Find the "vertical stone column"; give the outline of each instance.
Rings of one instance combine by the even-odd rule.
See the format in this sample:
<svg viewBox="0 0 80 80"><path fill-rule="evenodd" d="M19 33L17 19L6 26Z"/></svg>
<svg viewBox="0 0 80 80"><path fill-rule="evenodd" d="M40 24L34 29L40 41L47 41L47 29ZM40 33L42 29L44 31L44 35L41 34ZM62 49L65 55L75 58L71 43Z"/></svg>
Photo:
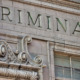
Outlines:
<svg viewBox="0 0 80 80"><path fill-rule="evenodd" d="M38 70L39 77L40 75L39 80L43 80L43 68L40 68L39 72Z"/></svg>
<svg viewBox="0 0 80 80"><path fill-rule="evenodd" d="M53 42L49 43L51 42L47 42L48 50L48 58L49 70L49 80L55 80L55 71L54 58L54 46Z"/></svg>
<svg viewBox="0 0 80 80"><path fill-rule="evenodd" d="M51 63L50 58L50 51L49 40L47 43L47 50L48 60L49 72L49 80L53 80L51 78L51 67L50 69L51 65L50 61Z"/></svg>
<svg viewBox="0 0 80 80"><path fill-rule="evenodd" d="M50 48L50 54L51 58L50 56L51 62L51 74L52 80L55 80L55 71L54 58L54 45L51 45Z"/></svg>

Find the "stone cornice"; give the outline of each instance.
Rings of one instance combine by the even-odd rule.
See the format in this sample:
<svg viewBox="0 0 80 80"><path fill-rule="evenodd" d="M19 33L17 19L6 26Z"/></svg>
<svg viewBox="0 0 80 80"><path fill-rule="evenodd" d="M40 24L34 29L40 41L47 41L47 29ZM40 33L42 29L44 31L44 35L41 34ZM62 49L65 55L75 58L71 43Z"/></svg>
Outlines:
<svg viewBox="0 0 80 80"><path fill-rule="evenodd" d="M79 15L80 17L80 10L79 12L80 6L80 4L78 3L71 2L67 1L59 1L53 0L55 1L49 1L51 0L48 1L44 0L46 1L41 0L43 1L39 0L38 1L36 0L12 0L10 1L14 1L22 3L36 6L49 9L55 10L68 13L70 14Z"/></svg>
<svg viewBox="0 0 80 80"><path fill-rule="evenodd" d="M80 56L80 51L79 47L70 45L58 43L55 43L54 46L54 51L58 53L58 52L61 53L65 53L73 55L77 55Z"/></svg>
<svg viewBox="0 0 80 80"><path fill-rule="evenodd" d="M80 7L80 3L75 2L66 0L50 0L48 1L44 0L47 2L55 4L62 6L68 7L76 9L78 9L79 11Z"/></svg>

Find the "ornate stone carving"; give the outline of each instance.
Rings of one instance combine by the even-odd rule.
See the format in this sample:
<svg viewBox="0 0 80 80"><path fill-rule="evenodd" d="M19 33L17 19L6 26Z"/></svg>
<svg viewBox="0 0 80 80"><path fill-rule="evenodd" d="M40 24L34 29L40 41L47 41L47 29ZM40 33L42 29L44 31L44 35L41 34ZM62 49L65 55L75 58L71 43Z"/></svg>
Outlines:
<svg viewBox="0 0 80 80"><path fill-rule="evenodd" d="M32 80L37 80L38 79L37 72L31 71L18 70L14 69L1 68L0 69L0 76L6 76L7 78L7 76L16 78L20 78Z"/></svg>
<svg viewBox="0 0 80 80"><path fill-rule="evenodd" d="M13 51L11 49L7 42L3 40L0 40L0 61L7 62L15 62L16 56L15 56Z"/></svg>
<svg viewBox="0 0 80 80"><path fill-rule="evenodd" d="M42 60L40 56L36 56L33 60L32 58L28 51L28 47L27 49L28 43L31 43L32 42L32 38L30 36L26 36L22 38L21 42L21 46L18 47L21 47L21 52L18 50L14 51L16 52L14 53L6 41L0 40L0 61L4 61L10 63L15 63L29 65L27 64L37 67L35 66L40 67L42 66L43 68Z"/></svg>
<svg viewBox="0 0 80 80"><path fill-rule="evenodd" d="M27 61L27 56L25 52L21 52L18 56L19 61L23 62Z"/></svg>
<svg viewBox="0 0 80 80"><path fill-rule="evenodd" d="M34 66L34 65L37 66L42 66L42 58L41 60L40 56L36 56L34 59L34 61L28 51L27 45L24 45L32 42L32 38L29 36L25 36L24 38L23 36L22 43L22 52L26 54L24 55L26 59L27 57L27 61L28 60L30 64Z"/></svg>
<svg viewBox="0 0 80 80"><path fill-rule="evenodd" d="M6 54L6 49L5 45L1 44L3 45L0 45L0 56L3 56L3 58Z"/></svg>
<svg viewBox="0 0 80 80"><path fill-rule="evenodd" d="M38 70L39 70L43 67L42 60L40 56L36 56L33 60L32 58L28 51L28 47L27 47L29 42L30 44L32 42L32 38L30 36L27 36L23 37L20 44L22 45L18 47L20 47L21 51L19 50L14 51L16 52L12 51L12 50L8 43L6 41L2 40L0 40L0 76L2 76L15 77L15 79L20 78L30 80L38 80L39 79Z"/></svg>

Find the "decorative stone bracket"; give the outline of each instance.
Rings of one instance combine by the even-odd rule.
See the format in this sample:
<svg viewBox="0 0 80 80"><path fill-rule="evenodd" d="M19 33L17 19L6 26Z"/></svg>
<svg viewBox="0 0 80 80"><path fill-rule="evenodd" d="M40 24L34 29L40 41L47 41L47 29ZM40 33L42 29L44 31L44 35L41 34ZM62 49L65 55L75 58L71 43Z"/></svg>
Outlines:
<svg viewBox="0 0 80 80"><path fill-rule="evenodd" d="M32 38L30 36L26 36L22 38L21 42L21 46L19 46L21 50L21 52L18 50L15 51L17 52L13 52L12 50L6 41L0 40L0 61L5 61L9 63L18 63L23 64L23 63L27 65L30 65L39 67L43 67L42 60L40 56L36 56L34 59L34 61L28 51L27 45L29 45L27 44L32 42Z"/></svg>
<svg viewBox="0 0 80 80"><path fill-rule="evenodd" d="M28 80L37 80L38 76L38 67L39 68L45 67L45 64L44 66L42 60L40 56L36 56L33 60L32 58L28 51L28 47L27 47L29 42L30 44L32 42L32 38L29 36L25 36L25 38L24 36L19 44L21 44L21 46L19 46L21 51L17 50L15 51L17 52L12 51L11 47L10 47L6 41L2 40L0 40L0 65L1 63L0 68L0 75L3 76L9 76L16 77L27 78L31 78ZM26 66L27 67L28 65L28 71L23 70L25 69L20 69L24 66ZM35 71L36 69L37 71L37 72ZM16 67L17 65L17 69Z"/></svg>

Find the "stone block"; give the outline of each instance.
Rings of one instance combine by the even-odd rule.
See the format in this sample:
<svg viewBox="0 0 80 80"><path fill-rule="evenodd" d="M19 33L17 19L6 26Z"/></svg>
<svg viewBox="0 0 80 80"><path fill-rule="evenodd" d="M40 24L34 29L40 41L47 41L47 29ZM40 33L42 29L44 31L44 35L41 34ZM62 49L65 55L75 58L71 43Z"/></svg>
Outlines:
<svg viewBox="0 0 80 80"><path fill-rule="evenodd" d="M7 23L3 23L3 29L9 30L13 30L14 32L15 28L15 25L14 25Z"/></svg>
<svg viewBox="0 0 80 80"><path fill-rule="evenodd" d="M12 6L13 5L12 1L8 0L2 0L2 5L5 6Z"/></svg>
<svg viewBox="0 0 80 80"><path fill-rule="evenodd" d="M17 2L13 1L13 7L23 9L24 8L24 4L22 3Z"/></svg>
<svg viewBox="0 0 80 80"><path fill-rule="evenodd" d="M33 39L32 43L29 44L28 48L30 53L37 54L39 54L40 56L41 52L41 41L37 40L35 40Z"/></svg>
<svg viewBox="0 0 80 80"><path fill-rule="evenodd" d="M46 68L44 68L43 71L43 80L49 80L49 70Z"/></svg>

